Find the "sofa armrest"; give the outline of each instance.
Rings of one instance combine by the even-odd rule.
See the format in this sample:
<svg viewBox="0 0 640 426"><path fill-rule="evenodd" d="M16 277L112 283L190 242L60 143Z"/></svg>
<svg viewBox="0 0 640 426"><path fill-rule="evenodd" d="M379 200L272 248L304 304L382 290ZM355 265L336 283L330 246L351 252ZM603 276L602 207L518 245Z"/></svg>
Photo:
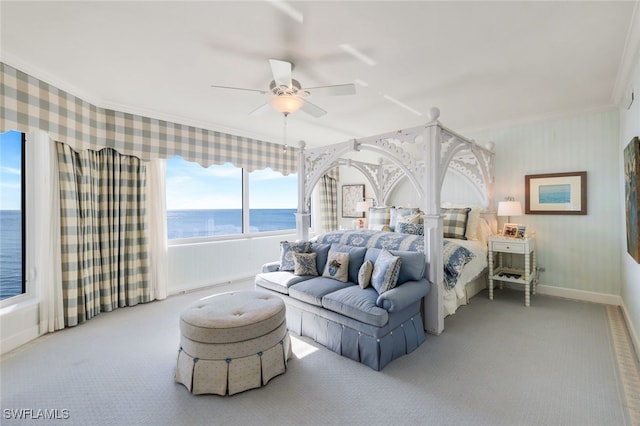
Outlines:
<svg viewBox="0 0 640 426"><path fill-rule="evenodd" d="M263 264L262 268L262 272L265 273L270 272L274 272L278 271L280 266L280 262L278 261L273 261L275 262L271 262Z"/></svg>
<svg viewBox="0 0 640 426"><path fill-rule="evenodd" d="M376 305L390 312L398 312L425 296L429 292L430 284L427 280L423 279L418 281L408 281L399 286L385 292L379 295L376 301Z"/></svg>

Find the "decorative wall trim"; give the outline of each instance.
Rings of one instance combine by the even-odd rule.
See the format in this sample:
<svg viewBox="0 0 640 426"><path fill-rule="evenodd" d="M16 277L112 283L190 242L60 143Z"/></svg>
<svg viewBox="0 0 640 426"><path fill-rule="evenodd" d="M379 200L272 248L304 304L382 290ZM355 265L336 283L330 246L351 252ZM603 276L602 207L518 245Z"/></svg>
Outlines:
<svg viewBox="0 0 640 426"><path fill-rule="evenodd" d="M640 340L636 330L634 326L627 307L623 299L621 304L622 312L625 322L628 331L634 348L634 353L639 363L640 361Z"/></svg>

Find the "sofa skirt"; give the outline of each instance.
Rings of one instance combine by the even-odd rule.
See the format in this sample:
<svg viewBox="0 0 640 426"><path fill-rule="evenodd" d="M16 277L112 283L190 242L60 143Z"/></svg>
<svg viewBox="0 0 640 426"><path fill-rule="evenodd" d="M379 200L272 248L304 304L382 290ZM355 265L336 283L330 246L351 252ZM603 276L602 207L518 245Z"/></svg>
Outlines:
<svg viewBox="0 0 640 426"><path fill-rule="evenodd" d="M366 365L378 372L391 361L413 351L426 340L422 319L419 310L412 314L405 313L404 318L394 320L396 325L383 330L383 334L376 336L366 332L332 320L313 312L288 304L287 309L287 325L289 330L301 336L308 337L336 353Z"/></svg>

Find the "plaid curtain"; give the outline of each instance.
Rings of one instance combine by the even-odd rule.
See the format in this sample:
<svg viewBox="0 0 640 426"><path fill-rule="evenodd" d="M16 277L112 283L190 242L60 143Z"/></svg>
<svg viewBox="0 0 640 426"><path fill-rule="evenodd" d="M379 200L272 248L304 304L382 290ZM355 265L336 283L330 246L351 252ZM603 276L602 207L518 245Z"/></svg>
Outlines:
<svg viewBox="0 0 640 426"><path fill-rule="evenodd" d="M337 210L337 180L327 175L323 175L320 181L320 191L319 195L320 205L320 232L326 232L333 231L338 229Z"/></svg>
<svg viewBox="0 0 640 426"><path fill-rule="evenodd" d="M147 242L147 232L145 220L146 167L138 158L122 155L110 148L99 151L86 150L79 153L72 150L67 144L56 143L59 167L61 210L62 282L65 326L75 326L101 313L151 300L148 273Z"/></svg>
<svg viewBox="0 0 640 426"><path fill-rule="evenodd" d="M167 121L101 108L12 67L0 61L0 129L7 130L13 129L25 132L37 129L47 132L52 139L69 145L78 151L112 148L122 154L134 156L145 161L161 158L166 159L178 155L188 161L197 162L205 167L215 164L233 163L237 167L252 171L269 167L286 175L296 173L298 149L293 146L284 151L282 145Z"/></svg>

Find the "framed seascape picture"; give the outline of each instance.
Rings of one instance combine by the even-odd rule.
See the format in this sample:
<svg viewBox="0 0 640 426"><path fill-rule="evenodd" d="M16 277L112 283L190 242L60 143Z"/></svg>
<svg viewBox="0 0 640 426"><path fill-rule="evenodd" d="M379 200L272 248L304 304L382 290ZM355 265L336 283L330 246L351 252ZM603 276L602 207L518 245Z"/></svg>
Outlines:
<svg viewBox="0 0 640 426"><path fill-rule="evenodd" d="M558 173L530 175L525 175L525 214L552 214L587 215L587 171L580 172Z"/></svg>
<svg viewBox="0 0 640 426"><path fill-rule="evenodd" d="M364 212L356 211L357 203L364 200L365 188L364 184L359 184L355 185L342 185L342 217L349 218L364 218Z"/></svg>
<svg viewBox="0 0 640 426"><path fill-rule="evenodd" d="M626 223L627 250L637 263L640 263L640 159L640 138L634 137L624 150L624 175L625 197Z"/></svg>

